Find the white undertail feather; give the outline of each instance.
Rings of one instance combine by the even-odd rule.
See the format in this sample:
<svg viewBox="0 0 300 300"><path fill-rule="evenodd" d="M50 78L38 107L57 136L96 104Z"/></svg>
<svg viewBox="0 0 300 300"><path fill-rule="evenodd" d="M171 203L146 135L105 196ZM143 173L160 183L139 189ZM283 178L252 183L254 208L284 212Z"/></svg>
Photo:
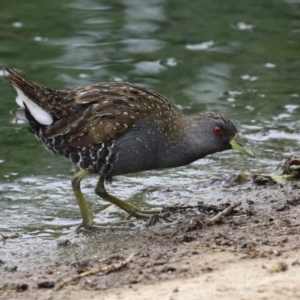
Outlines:
<svg viewBox="0 0 300 300"><path fill-rule="evenodd" d="M25 108L24 103L32 116L37 122L43 125L51 125L53 122L53 118L51 114L47 112L42 108L35 103L24 94L22 90L15 86L14 87L17 92L18 96L16 97L16 101L19 106L23 108ZM21 119L26 120L25 115L23 110L17 110L16 116Z"/></svg>

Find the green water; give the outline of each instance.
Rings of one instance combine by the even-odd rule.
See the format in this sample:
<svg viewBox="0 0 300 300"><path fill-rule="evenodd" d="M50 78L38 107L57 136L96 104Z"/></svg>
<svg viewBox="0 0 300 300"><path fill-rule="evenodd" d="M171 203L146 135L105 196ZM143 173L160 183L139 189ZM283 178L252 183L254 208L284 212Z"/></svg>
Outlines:
<svg viewBox="0 0 300 300"><path fill-rule="evenodd" d="M176 0L72 1L11 0L2 2L0 16L0 65L8 65L19 70L29 78L49 87L58 88L72 87L103 81L126 81L148 86L170 97L188 113L210 110L219 111L228 115L236 122L247 143L257 154L256 160L231 152L220 153L186 167L158 172L150 172L117 178L110 190L121 197L147 205L163 205L170 202L180 202L182 198L170 199L159 193L161 189L187 186L195 181L223 175L238 173L240 169L249 172L272 172L283 158L300 152L300 1L259 0L245 1L203 1ZM15 107L15 92L1 71L0 87L0 232L11 234L17 231L25 236L34 234L38 238L52 238L72 232L80 220L80 214L71 190L70 179L73 173L71 164L63 159L49 154L28 131L26 125L16 121L8 112ZM98 213L96 219L101 222L117 222L125 218L114 208L103 214L98 214L105 203L95 196L93 190L95 179L91 177L84 181L83 190L90 202L93 211Z"/></svg>

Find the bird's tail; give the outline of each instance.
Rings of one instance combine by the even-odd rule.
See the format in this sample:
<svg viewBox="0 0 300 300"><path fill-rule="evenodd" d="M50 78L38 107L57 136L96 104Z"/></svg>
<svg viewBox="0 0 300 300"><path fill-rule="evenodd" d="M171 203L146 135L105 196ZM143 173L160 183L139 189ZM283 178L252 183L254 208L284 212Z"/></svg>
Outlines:
<svg viewBox="0 0 300 300"><path fill-rule="evenodd" d="M53 116L51 113L52 100L53 90L40 85L34 82L27 79L22 75L18 72L11 68L7 67L5 69L8 74L8 77L11 83L16 90L18 95L16 98L16 102L21 107L10 111L17 116L16 117L24 120L28 120L32 117L35 121L42 125L51 125L53 122Z"/></svg>

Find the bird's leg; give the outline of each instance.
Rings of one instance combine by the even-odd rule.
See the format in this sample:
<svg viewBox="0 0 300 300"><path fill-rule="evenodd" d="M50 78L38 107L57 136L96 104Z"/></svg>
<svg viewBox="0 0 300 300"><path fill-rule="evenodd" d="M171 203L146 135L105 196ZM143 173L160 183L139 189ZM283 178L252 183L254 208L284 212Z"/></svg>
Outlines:
<svg viewBox="0 0 300 300"><path fill-rule="evenodd" d="M77 200L82 216L82 223L78 226L77 230L83 227L88 230L100 229L98 228L100 227L94 224L92 215L88 207L81 191L80 184L82 179L88 174L88 170L81 170L72 177L72 184L73 190Z"/></svg>
<svg viewBox="0 0 300 300"><path fill-rule="evenodd" d="M104 186L104 182L105 178L101 176L98 181L97 185L95 189L95 193L101 197L103 199L117 206L125 211L131 215L136 217L139 218L148 218L153 214L154 214L160 211L156 211L150 210L141 211L135 206L129 203L115 197L107 192Z"/></svg>

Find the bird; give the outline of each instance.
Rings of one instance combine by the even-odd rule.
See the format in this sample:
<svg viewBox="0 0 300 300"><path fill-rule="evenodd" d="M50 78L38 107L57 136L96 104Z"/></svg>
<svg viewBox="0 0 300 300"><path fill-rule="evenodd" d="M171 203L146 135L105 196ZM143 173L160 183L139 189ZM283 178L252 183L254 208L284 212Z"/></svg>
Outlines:
<svg viewBox="0 0 300 300"><path fill-rule="evenodd" d="M104 82L68 89L52 89L34 82L24 77L21 73L10 67L5 67L7 77L17 93L16 101L19 107L10 111L17 118L28 122L30 132L52 153L69 159L72 163L78 166L79 171L73 175L71 183L83 219L77 229L90 230L100 229L100 225L96 224L83 196L80 185L82 180L86 175L91 173L99 176L94 192L103 199L115 205L129 214L138 218L147 218L154 212L150 210L142 210L130 203L120 199L106 191L105 184L115 176L145 171L177 167L187 165L210 154L227 150L234 149L251 157L255 156L252 150L245 147L233 122L225 115L215 112L203 112L192 115L187 115L173 102L163 95L149 88L125 82Z"/></svg>

